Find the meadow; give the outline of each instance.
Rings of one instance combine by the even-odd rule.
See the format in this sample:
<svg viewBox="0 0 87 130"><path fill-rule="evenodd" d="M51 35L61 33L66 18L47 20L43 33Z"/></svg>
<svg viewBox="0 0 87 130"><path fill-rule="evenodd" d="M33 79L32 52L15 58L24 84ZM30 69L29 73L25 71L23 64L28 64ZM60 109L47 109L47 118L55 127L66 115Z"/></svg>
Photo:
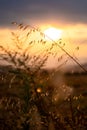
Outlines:
<svg viewBox="0 0 87 130"><path fill-rule="evenodd" d="M14 74L8 73L10 72L5 73L1 72L0 75L0 129L2 130L7 129L15 129L13 130L20 129L45 129L50 130L63 129L70 130L74 129L79 130L86 130L87 122L87 74L64 74L63 77L65 84L73 89L73 92L67 97L67 92L65 97L62 93L65 93L65 91L63 92L64 89L69 90L61 86L62 89L60 90L58 85L56 87L53 82L54 78L54 77L58 80L60 80L56 77L54 76L51 80L46 83L44 83L44 81L35 81L38 82L43 82L44 86L45 87L43 90L42 86L38 88L37 89L37 95L33 95L36 93L32 92L33 93L29 95L28 96L29 92L23 88L23 81L18 79L15 80L11 87L9 86L10 80L13 75ZM47 78L50 73L49 71L43 70L41 73L42 80L45 80L46 76L47 76ZM29 107L29 105L27 101L29 97L32 95L34 99L33 98L31 102ZM30 106L31 113L27 111L27 107L29 109ZM60 91L62 92L61 95L58 95L59 90ZM38 111L35 105L37 106L39 110ZM54 97L53 95L55 95L55 99ZM30 126L26 125L30 124Z"/></svg>

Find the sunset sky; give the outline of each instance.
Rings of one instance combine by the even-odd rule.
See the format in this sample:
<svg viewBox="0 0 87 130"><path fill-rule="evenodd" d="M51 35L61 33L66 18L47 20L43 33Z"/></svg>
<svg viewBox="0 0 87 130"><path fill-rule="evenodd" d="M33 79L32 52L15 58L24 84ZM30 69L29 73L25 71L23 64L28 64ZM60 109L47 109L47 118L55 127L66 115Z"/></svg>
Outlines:
<svg viewBox="0 0 87 130"><path fill-rule="evenodd" d="M11 22L15 21L19 23L22 23L31 25L36 27L40 27L43 31L43 28L52 27L63 30L63 35L60 37L65 39L66 44L71 44L66 48L68 49L73 46L79 46L80 48L78 56L81 60L86 61L87 59L87 0L0 0L0 44L4 44L4 40L5 42L9 41L10 35L9 35L11 30L13 29L11 23Z"/></svg>

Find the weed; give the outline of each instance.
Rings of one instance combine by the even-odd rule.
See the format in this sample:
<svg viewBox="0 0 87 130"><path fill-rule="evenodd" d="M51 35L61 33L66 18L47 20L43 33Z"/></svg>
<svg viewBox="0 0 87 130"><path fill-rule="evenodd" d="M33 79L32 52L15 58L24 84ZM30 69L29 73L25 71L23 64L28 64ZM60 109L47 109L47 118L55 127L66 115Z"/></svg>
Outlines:
<svg viewBox="0 0 87 130"><path fill-rule="evenodd" d="M84 126L84 130L86 129L86 119L83 112L77 106L73 107L73 101L74 97L68 96L68 98L62 102L63 106L66 103L69 108L68 109L67 115L62 115L60 111L60 113L58 112L59 108L57 107L61 108L61 104L58 106L53 102L53 96L54 88L48 83L50 82L52 77L58 69L60 67L65 64L68 60L68 58L70 58L77 64L86 72L87 72L87 70L72 56L65 50L63 45L61 39L57 42L53 41L49 36L50 42L49 46L47 42L45 39L45 35L40 30L40 29L32 27L33 26L20 24L13 22L11 23L15 25L18 27L19 31L16 33L12 32L13 40L13 48L10 48L10 46L5 47L1 46L0 45L0 49L2 53L0 56L1 60L4 60L11 64L13 68L10 69L7 74L8 78L7 81L10 77L10 80L9 85L4 84L8 87L8 91L7 95L1 97L0 104L0 108L2 112L0 114L0 125L1 130L8 129L6 130L11 129L15 130L16 129L21 130L19 129L26 130L54 130L66 130L70 129L75 130L79 129L81 130ZM62 62L60 61L65 57L66 57L65 61L59 66L57 66L55 70L50 73L44 71L44 67L46 64L49 57L52 56L56 57L59 55L53 50L57 48L61 50L62 51L62 55L57 58L58 62ZM64 112L64 110L61 111ZM32 38L33 35L33 40Z"/></svg>

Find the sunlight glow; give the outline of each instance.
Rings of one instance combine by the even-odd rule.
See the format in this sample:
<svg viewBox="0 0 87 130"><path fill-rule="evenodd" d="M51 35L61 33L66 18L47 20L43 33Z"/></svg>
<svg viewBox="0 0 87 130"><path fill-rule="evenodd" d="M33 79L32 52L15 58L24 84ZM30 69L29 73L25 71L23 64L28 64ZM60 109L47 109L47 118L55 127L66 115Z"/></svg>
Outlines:
<svg viewBox="0 0 87 130"><path fill-rule="evenodd" d="M46 29L44 32L45 35L47 40L52 39L53 40L57 40L61 38L62 34L62 30L61 30L54 28L51 27L51 28Z"/></svg>

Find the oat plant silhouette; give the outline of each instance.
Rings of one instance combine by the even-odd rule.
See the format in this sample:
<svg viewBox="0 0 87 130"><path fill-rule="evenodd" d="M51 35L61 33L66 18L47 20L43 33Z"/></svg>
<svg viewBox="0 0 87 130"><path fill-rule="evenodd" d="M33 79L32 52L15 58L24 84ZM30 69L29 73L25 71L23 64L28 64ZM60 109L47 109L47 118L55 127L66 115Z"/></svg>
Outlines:
<svg viewBox="0 0 87 130"><path fill-rule="evenodd" d="M0 53L0 60L2 60L6 61L12 65L14 69L9 70L9 73L11 73L11 77L9 85L8 84L9 89L11 89L16 88L16 89L19 93L15 92L15 98L11 95L12 96L5 97L5 108L3 107L4 111L7 112L9 111L8 115L12 118L5 119L4 125L8 122L9 122L7 130L8 129L13 128L13 129L34 130L38 130L42 129L43 130L47 130L51 129L50 123L51 124L52 124L55 130L59 129L59 130L63 129L63 130L67 129L64 123L57 114L56 111L57 111L57 107L53 104L52 99L52 92L55 90L51 86L49 90L49 87L50 77L58 70L58 68L67 63L68 59L69 58L70 58L85 72L87 72L87 71L73 56L68 53L60 43L60 41L62 45L62 41L60 38L58 42L57 42L53 40L49 37L44 34L39 28L36 28L30 25L19 24L15 22L12 22L12 24L17 26L18 30L16 33L12 31L13 48L10 48L10 45L9 45L5 47L0 45L0 49L2 53L1 55ZM51 73L51 76L49 74L42 71L45 65L46 65L49 58L51 56L57 57L58 56L58 52L54 52L55 48L57 48L61 50L63 54L57 58L59 63L66 55L66 60L59 66L56 67L55 71ZM45 37L49 38L50 42L50 44L48 44L45 38ZM14 112L14 108L15 108L16 114L15 116ZM16 102L15 106L14 102ZM13 121L14 119L14 123L13 125ZM70 128L74 129L73 127ZM71 99L70 102L71 104ZM9 114L11 113L12 115Z"/></svg>

